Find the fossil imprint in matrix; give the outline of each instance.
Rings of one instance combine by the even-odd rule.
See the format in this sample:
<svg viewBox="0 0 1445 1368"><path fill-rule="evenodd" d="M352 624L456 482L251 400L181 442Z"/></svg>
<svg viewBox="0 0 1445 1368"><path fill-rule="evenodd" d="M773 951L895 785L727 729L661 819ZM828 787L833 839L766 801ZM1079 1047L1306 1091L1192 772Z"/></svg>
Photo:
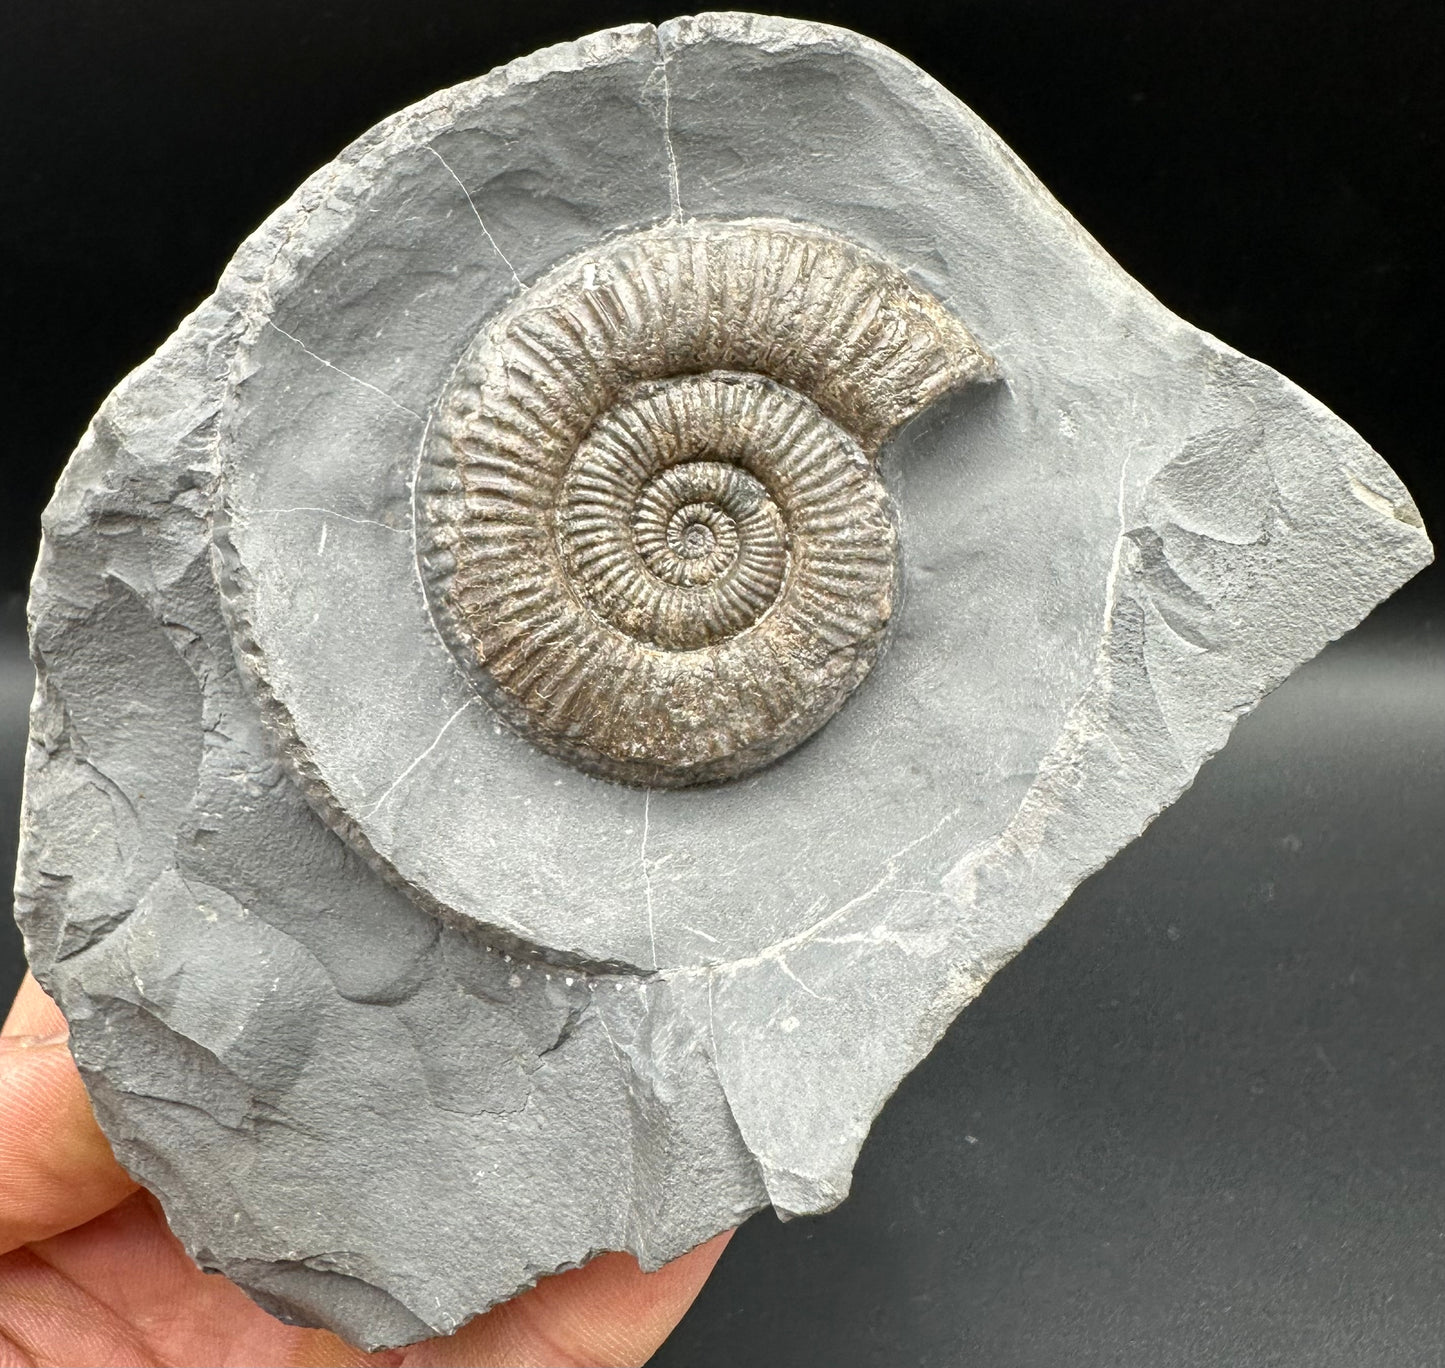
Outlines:
<svg viewBox="0 0 1445 1368"><path fill-rule="evenodd" d="M69 463L47 514L30 609L37 674L16 905L34 972L62 1006L101 1125L193 1254L274 1312L379 1347L447 1331L548 1273L623 1248L653 1268L769 1204L784 1215L824 1213L844 1199L870 1122L906 1072L1078 885L1185 789L1245 710L1426 563L1432 552L1409 494L1362 438L1286 379L1177 318L1120 269L972 112L900 55L838 28L753 15L716 14L609 30L523 59L394 114L318 171L239 248L212 296L107 401Z"/></svg>

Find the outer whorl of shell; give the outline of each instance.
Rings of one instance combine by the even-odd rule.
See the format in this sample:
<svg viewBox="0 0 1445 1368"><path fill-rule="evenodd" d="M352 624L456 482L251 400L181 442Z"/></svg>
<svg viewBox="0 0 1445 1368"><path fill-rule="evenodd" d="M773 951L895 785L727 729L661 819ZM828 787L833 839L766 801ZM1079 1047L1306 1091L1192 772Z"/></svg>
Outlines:
<svg viewBox="0 0 1445 1368"><path fill-rule="evenodd" d="M670 787L738 776L781 755L825 723L873 665L894 609L898 577L897 519L871 459L887 436L943 392L991 373L991 363L963 327L892 264L829 233L780 222L680 223L636 233L564 264L516 300L470 346L436 408L418 480L418 533L429 596L450 645L504 717L537 744L603 777Z"/></svg>

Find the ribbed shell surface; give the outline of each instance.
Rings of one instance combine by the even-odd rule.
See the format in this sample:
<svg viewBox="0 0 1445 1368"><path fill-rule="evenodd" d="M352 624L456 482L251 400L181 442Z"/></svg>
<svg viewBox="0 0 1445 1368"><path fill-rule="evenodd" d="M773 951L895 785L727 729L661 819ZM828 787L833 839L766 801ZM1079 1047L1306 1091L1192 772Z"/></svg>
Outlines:
<svg viewBox="0 0 1445 1368"><path fill-rule="evenodd" d="M989 364L960 324L894 266L861 247L817 230L773 222L690 223L645 230L566 263L523 294L474 341L434 413L418 483L418 529L428 593L444 636L503 717L541 746L605 777L659 787L737 776L786 752L831 717L875 661L893 612L898 572L897 520L871 457L891 432L942 392L986 372Z"/></svg>

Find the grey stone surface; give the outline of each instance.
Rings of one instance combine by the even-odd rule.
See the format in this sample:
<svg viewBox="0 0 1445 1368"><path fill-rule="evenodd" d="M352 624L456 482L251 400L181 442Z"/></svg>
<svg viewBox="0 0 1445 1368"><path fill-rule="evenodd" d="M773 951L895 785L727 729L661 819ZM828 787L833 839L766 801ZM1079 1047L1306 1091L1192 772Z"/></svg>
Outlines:
<svg viewBox="0 0 1445 1368"><path fill-rule="evenodd" d="M377 1346L450 1329L543 1274L624 1247L653 1267L769 1202L784 1214L821 1212L841 1201L870 1119L948 1023L1089 874L1170 803L1258 698L1431 558L1408 493L1360 438L1291 383L1172 316L1120 270L969 111L902 58L854 34L780 19L714 15L610 31L527 58L388 119L312 178L238 251L214 295L105 403L56 490L31 604L38 671L17 904L33 967L72 1020L72 1046L117 1154L160 1198L187 1247L277 1312ZM997 363L1000 383L943 400L882 451L879 468L898 512L903 592L887 650L847 704L812 740L742 782L655 792L586 777L497 722L434 630L417 570L411 484L428 415L467 345L528 282L614 234L692 218L777 218L818 226L894 261L968 328ZM240 666L213 559L213 517L257 585L246 609L260 655Z"/></svg>

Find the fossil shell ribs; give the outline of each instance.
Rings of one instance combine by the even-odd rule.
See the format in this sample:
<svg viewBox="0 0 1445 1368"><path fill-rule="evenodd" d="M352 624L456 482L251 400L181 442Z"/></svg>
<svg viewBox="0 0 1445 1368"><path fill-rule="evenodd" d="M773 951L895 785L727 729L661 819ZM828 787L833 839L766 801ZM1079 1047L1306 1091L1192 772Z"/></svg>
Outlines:
<svg viewBox="0 0 1445 1368"><path fill-rule="evenodd" d="M898 574L898 521L871 458L890 434L944 391L991 373L991 363L962 326L894 266L862 248L814 228L755 221L675 224L638 233L566 263L514 301L471 345L436 407L418 480L418 529L424 577L438 622L453 650L504 717L537 744L599 775L630 782L671 787L738 776L785 753L830 718L874 663L894 609Z"/></svg>

